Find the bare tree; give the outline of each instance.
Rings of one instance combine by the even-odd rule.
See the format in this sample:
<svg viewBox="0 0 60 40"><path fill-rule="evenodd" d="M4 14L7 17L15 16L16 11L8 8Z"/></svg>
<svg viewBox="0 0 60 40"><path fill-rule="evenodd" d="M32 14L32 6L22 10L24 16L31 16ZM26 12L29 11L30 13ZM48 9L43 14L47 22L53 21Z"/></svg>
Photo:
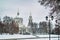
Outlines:
<svg viewBox="0 0 60 40"><path fill-rule="evenodd" d="M4 33L3 32L3 29L4 25L1 21L0 24L0 34Z"/></svg>
<svg viewBox="0 0 60 40"><path fill-rule="evenodd" d="M20 32L19 31L19 29L18 25L16 25L15 21L11 21L13 22L10 24L9 30L10 28L9 33L13 34L16 33Z"/></svg>
<svg viewBox="0 0 60 40"><path fill-rule="evenodd" d="M51 9L51 14L55 13L56 11L57 14L60 13L60 0L39 0L38 2L42 5L47 6L48 8L48 5Z"/></svg>

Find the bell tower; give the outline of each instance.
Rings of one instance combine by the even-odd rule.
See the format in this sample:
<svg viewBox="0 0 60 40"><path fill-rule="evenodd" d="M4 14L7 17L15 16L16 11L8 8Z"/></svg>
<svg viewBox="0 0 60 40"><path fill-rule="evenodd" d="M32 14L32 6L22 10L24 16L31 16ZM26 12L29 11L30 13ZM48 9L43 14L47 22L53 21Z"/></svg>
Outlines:
<svg viewBox="0 0 60 40"><path fill-rule="evenodd" d="M33 26L31 25L33 22L31 12L30 13L29 19L28 26Z"/></svg>

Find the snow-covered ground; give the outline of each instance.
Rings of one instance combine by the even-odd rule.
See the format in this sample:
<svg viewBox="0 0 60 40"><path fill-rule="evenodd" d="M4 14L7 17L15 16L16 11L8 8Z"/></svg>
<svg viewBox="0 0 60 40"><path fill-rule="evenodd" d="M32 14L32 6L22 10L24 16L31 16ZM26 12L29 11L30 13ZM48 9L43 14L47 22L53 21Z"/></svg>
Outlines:
<svg viewBox="0 0 60 40"><path fill-rule="evenodd" d="M16 34L12 35L6 34L2 34L4 35L0 35L0 40L3 40L1 39L5 40L8 39L6 40L11 40L9 39L14 40L12 39L19 40L49 40L49 35L24 35ZM52 39L51 37L51 40L58 40L58 35L51 35ZM59 36L60 36L60 35L59 34Z"/></svg>

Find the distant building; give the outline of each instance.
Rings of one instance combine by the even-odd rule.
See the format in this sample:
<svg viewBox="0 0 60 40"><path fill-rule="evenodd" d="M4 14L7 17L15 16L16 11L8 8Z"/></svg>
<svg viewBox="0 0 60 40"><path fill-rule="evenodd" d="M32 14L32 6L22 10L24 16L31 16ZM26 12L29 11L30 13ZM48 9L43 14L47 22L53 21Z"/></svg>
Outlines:
<svg viewBox="0 0 60 40"><path fill-rule="evenodd" d="M39 25L39 33L42 34L47 34L47 30L48 32L47 27L48 27L46 22L44 21L42 22L40 22Z"/></svg>
<svg viewBox="0 0 60 40"><path fill-rule="evenodd" d="M30 12L30 14L28 24L28 26L32 27L33 21L31 14Z"/></svg>
<svg viewBox="0 0 60 40"><path fill-rule="evenodd" d="M17 12L17 15L14 19L15 21L18 25L23 25L23 17L22 19L19 15L19 12ZM19 27L20 27L21 26L19 26Z"/></svg>
<svg viewBox="0 0 60 40"><path fill-rule="evenodd" d="M18 25L16 23L13 18L6 16L3 18L3 25L4 23L3 29L3 33L10 33L11 34L18 33L19 29L18 30Z"/></svg>
<svg viewBox="0 0 60 40"><path fill-rule="evenodd" d="M30 33L32 33L33 21L31 14L30 12L30 14L28 24L28 28Z"/></svg>
<svg viewBox="0 0 60 40"><path fill-rule="evenodd" d="M18 27L22 27L23 23L23 18L15 17L14 19L17 24L18 25L20 26Z"/></svg>
<svg viewBox="0 0 60 40"><path fill-rule="evenodd" d="M38 25L37 23L33 23L32 30L33 34L36 34L37 33Z"/></svg>
<svg viewBox="0 0 60 40"><path fill-rule="evenodd" d="M33 18L32 17L30 12L30 14L28 24L28 29L30 34L36 34L37 32L37 27L38 27L37 23L33 22Z"/></svg>
<svg viewBox="0 0 60 40"><path fill-rule="evenodd" d="M25 32L25 28L24 30L25 26L23 24L23 17L22 19L19 15L19 11L18 10L17 15L14 19L17 24L19 27L19 33L22 34L23 34L23 29Z"/></svg>

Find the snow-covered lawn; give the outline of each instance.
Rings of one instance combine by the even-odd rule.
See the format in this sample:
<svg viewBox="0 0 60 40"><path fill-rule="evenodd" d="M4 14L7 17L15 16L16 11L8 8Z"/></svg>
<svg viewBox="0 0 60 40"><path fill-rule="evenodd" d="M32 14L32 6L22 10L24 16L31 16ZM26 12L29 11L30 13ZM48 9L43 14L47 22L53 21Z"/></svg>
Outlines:
<svg viewBox="0 0 60 40"><path fill-rule="evenodd" d="M3 35L0 35L0 39L17 39L17 40L20 40L21 39L22 40L23 39L23 40L49 40L49 35L20 35L20 34L14 34L15 35L3 34ZM53 38L51 38L51 40L58 40L58 35L51 35L51 37L53 37ZM59 35L60 36L60 35ZM44 37L44 38L43 38ZM55 38L54 38L55 37Z"/></svg>

